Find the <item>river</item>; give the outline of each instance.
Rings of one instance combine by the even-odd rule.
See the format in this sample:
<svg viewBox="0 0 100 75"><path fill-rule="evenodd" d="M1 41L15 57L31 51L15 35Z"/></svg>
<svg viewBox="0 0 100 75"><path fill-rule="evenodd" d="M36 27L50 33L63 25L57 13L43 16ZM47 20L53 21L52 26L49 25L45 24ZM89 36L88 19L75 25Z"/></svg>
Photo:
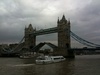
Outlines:
<svg viewBox="0 0 100 75"><path fill-rule="evenodd" d="M0 75L100 75L100 55L78 55L80 56L75 56L75 59L67 59L66 61L57 63L50 64L44 65L37 65L33 63L33 59L28 59L12 58L0 58Z"/></svg>

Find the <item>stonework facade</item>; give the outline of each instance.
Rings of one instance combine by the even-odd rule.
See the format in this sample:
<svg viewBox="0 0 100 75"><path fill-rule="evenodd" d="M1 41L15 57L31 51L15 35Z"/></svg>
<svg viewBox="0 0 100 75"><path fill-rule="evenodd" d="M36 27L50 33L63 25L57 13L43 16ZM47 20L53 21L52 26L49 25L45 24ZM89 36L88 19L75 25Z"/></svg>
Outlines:
<svg viewBox="0 0 100 75"><path fill-rule="evenodd" d="M36 36L32 35L32 32L33 34L36 30L35 28L34 30L31 24L27 27L29 28L25 28L25 47L27 48L31 48L36 45Z"/></svg>
<svg viewBox="0 0 100 75"><path fill-rule="evenodd" d="M65 48L67 44L69 48L70 46L70 21L67 21L64 15L63 14L62 20L61 18L60 22L58 18L58 47L59 47L63 48L61 47Z"/></svg>
<svg viewBox="0 0 100 75"><path fill-rule="evenodd" d="M70 21L67 21L64 15L63 16L61 20L58 19L57 25L58 23L57 28L58 26L58 54L61 54L65 56L68 55L68 50L70 47Z"/></svg>

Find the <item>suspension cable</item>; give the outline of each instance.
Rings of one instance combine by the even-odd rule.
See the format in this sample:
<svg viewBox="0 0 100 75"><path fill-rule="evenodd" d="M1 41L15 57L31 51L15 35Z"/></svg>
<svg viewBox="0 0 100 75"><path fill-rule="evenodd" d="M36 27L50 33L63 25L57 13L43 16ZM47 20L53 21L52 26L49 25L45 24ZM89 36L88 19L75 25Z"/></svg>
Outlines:
<svg viewBox="0 0 100 75"><path fill-rule="evenodd" d="M71 37L75 39L75 40L79 42L80 40L80 44L81 43L85 45L86 44L88 46L92 47L96 47L100 46L100 45L96 44L93 43L88 41L81 38L71 31L70 30Z"/></svg>

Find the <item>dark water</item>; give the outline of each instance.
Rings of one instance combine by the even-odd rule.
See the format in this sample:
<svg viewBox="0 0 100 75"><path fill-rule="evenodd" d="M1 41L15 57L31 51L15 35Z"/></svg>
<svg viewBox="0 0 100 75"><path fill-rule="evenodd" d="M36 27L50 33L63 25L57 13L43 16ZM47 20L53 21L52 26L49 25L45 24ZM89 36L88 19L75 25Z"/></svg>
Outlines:
<svg viewBox="0 0 100 75"><path fill-rule="evenodd" d="M66 61L62 62L56 63L45 65L38 65L34 64L32 59L27 59L11 58L0 58L0 75L100 75L100 55L84 55L80 56L75 56L77 57L73 60L67 59Z"/></svg>

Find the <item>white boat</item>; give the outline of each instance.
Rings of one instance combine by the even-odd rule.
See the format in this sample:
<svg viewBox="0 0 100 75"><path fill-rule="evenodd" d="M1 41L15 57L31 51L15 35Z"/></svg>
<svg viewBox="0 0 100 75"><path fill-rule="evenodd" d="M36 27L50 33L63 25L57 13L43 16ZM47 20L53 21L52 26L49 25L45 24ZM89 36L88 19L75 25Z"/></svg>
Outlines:
<svg viewBox="0 0 100 75"><path fill-rule="evenodd" d="M58 62L66 60L63 56L39 56L38 58L37 56L36 63L37 64L44 64L51 63Z"/></svg>

